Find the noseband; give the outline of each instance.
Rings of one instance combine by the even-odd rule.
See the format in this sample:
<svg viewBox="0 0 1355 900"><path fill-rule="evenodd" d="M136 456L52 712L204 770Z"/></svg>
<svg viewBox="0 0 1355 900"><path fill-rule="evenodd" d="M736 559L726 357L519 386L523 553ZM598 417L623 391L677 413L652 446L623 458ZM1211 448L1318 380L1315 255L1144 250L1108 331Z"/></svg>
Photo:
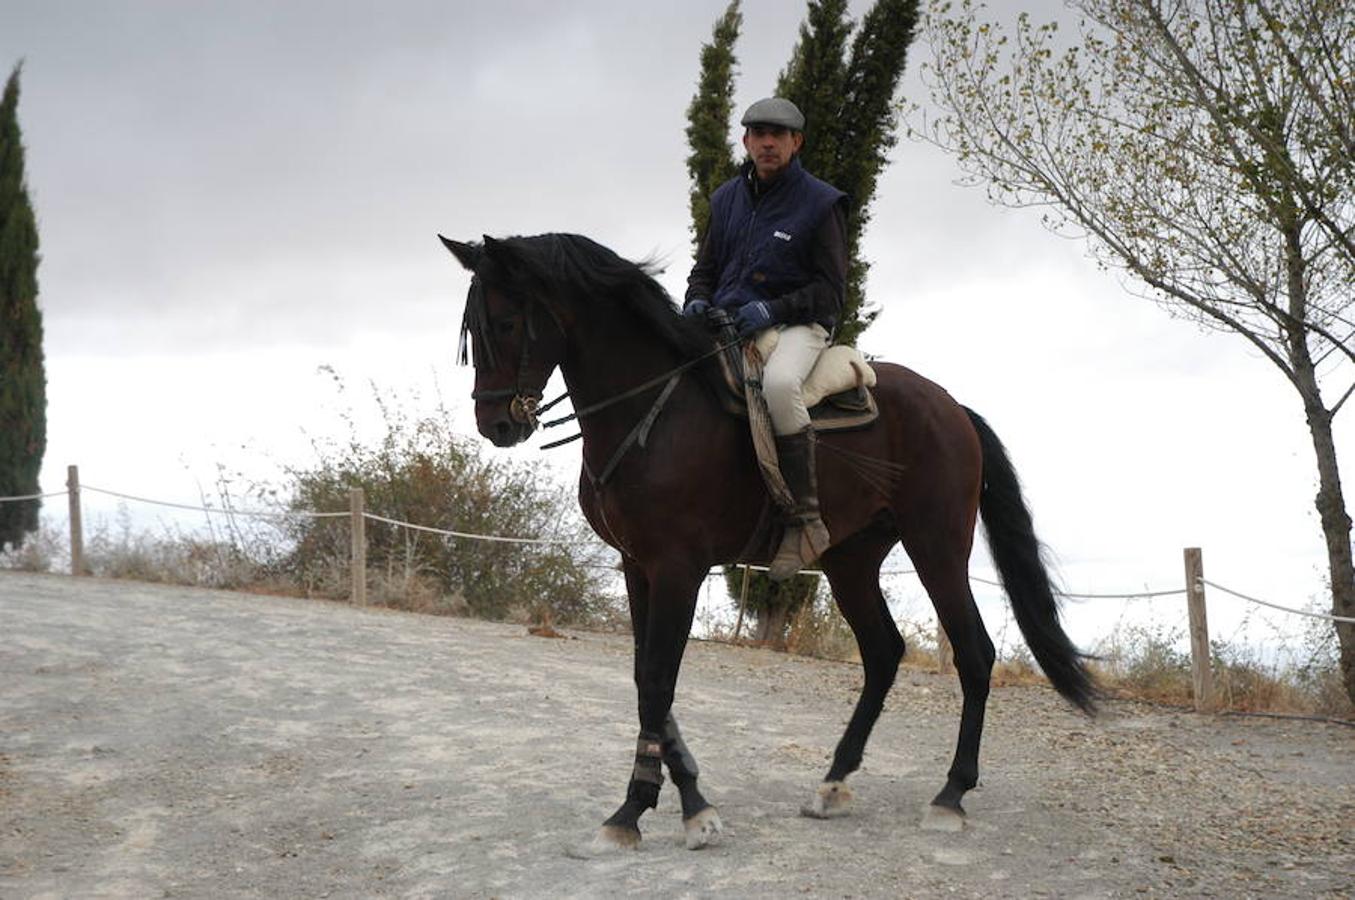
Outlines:
<svg viewBox="0 0 1355 900"><path fill-rule="evenodd" d="M538 388L530 388L524 385L524 374L528 368L531 340L523 341L522 355L516 376L517 383L514 387L477 390L472 391L471 397L473 401L509 399L509 415L514 422L529 426L533 431L539 427L539 404L544 395L544 382Z"/></svg>
<svg viewBox="0 0 1355 900"><path fill-rule="evenodd" d="M525 391L520 387L475 391L471 395L473 401L511 398L509 404L509 413L512 420L520 424L528 425L534 430L539 427L539 403L543 396L541 391Z"/></svg>

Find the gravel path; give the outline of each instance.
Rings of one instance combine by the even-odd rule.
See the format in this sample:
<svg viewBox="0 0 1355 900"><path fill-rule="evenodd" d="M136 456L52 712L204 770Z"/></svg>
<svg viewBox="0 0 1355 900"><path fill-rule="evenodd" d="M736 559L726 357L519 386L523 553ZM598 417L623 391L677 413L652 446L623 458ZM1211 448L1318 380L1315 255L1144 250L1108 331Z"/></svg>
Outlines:
<svg viewBox="0 0 1355 900"><path fill-rule="evenodd" d="M959 717L955 679L903 670L857 775L855 814L825 823L796 814L823 772L861 681L858 667L709 644L691 645L678 693L678 716L728 831L719 847L686 851L674 791L644 820L645 843L638 852L592 862L569 859L563 850L586 840L621 798L634 744L634 704L627 637L581 633L562 641L528 637L520 627L349 608L343 605L162 586L0 572L0 897L430 897L775 896L888 897L1355 896L1355 730L1316 723L1204 717L1116 702L1095 722L1078 716L1042 687L997 688L990 699L982 785L969 796L970 826L958 835L919 830L920 809L943 782Z"/></svg>

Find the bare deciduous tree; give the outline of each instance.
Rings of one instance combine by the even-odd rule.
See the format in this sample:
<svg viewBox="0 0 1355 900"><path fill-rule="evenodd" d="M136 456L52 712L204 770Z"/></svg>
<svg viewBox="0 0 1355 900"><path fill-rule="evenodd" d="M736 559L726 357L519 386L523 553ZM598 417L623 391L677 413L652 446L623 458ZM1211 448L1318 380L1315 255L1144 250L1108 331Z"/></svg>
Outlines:
<svg viewBox="0 0 1355 900"><path fill-rule="evenodd" d="M1355 571L1352 567L1351 524L1342 491L1331 423L1353 392L1355 262L1355 7L1346 0L1069 0L1082 17L1077 39L1061 44L1056 24L1036 26L1022 15L1011 34L981 19L972 2L934 2L924 25L934 59L923 71L939 115L918 122L914 133L954 153L972 183L986 185L991 200L1008 206L1042 206L1051 229L1085 235L1098 262L1126 273L1128 288L1203 326L1236 333L1260 351L1290 382L1303 405L1317 463L1319 486L1316 504L1327 546L1334 614L1355 616ZM1355 699L1355 625L1337 624L1343 680Z"/></svg>

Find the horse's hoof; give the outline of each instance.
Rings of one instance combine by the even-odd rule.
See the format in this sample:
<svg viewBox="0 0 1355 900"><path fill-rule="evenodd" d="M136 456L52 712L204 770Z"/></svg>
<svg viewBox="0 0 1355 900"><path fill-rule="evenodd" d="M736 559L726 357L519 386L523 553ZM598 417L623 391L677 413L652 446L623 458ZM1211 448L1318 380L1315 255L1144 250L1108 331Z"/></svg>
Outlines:
<svg viewBox="0 0 1355 900"><path fill-rule="evenodd" d="M715 807L707 807L684 821L687 849L696 850L718 843L723 832L723 826Z"/></svg>
<svg viewBox="0 0 1355 900"><path fill-rule="evenodd" d="M966 820L963 810L958 810L954 808L929 804L925 809L924 815L921 823L921 828L927 831L953 833L961 832L965 828Z"/></svg>
<svg viewBox="0 0 1355 900"><path fill-rule="evenodd" d="M849 814L853 795L851 790L843 781L823 782L818 788L811 802L801 807L801 814L807 817L822 819L841 817Z"/></svg>
<svg viewBox="0 0 1355 900"><path fill-rule="evenodd" d="M608 825L603 825L589 844L567 848L566 855L576 859L596 859L638 849L641 841L641 835L638 829L634 829Z"/></svg>

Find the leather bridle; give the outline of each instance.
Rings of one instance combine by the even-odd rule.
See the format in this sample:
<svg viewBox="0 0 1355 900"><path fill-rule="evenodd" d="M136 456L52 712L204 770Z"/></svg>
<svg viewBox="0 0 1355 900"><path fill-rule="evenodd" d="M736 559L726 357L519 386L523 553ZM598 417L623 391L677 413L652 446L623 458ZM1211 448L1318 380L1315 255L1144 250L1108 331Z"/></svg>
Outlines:
<svg viewBox="0 0 1355 900"><path fill-rule="evenodd" d="M597 475L585 468L596 487L605 484L629 449L634 445L644 446L646 436L684 373L708 359L740 344L738 339L716 344L711 350L628 390L559 418L541 424L540 416L570 396L567 391L545 404L541 404L549 371L536 386L528 384L525 376L530 370L531 347L537 337L531 306L527 306L523 313L525 333L514 386L474 390L471 396L473 401L509 399L509 414L513 421L532 429L549 428L582 418L662 386L662 390L646 415L640 418ZM463 323L461 357L464 363L466 335L473 329L479 332L479 346L483 347L487 365L494 369L493 353L482 286L477 278L472 281L466 317ZM551 449L581 438L581 433L568 438L543 445L542 449ZM563 337L564 328L555 311L543 304Z"/></svg>
<svg viewBox="0 0 1355 900"><path fill-rule="evenodd" d="M515 384L511 387L472 390L472 401L509 399L509 417L515 422L535 430L540 427L539 416L565 398L567 393L543 406L539 403L544 396L544 389L551 372L546 371L538 386L527 383L527 375L534 371L531 365L531 348L537 337L535 322L529 302L521 315L525 330L520 359L514 376ZM472 282L466 317L463 323L461 357L465 363L465 340L472 327L479 332L477 345L482 348L489 366L494 368L494 354L487 321L482 321L487 314L482 286L476 277ZM560 333L564 335L564 329L554 311L545 306Z"/></svg>

